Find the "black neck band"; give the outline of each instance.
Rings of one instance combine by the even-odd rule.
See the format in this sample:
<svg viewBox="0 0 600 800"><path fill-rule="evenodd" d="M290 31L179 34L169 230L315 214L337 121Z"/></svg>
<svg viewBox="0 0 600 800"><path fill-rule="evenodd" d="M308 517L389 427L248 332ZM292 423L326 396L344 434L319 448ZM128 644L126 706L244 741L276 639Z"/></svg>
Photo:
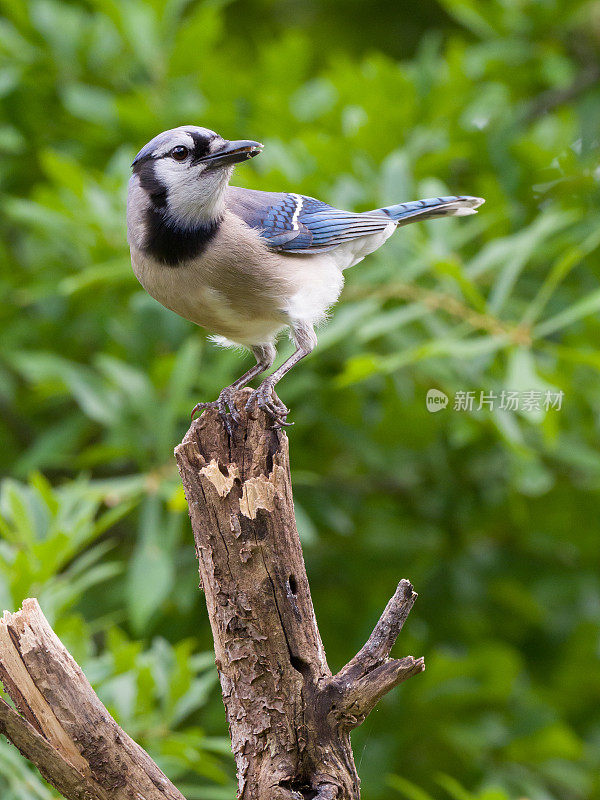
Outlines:
<svg viewBox="0 0 600 800"><path fill-rule="evenodd" d="M179 227L166 217L163 208L151 206L146 213L146 239L144 249L152 257L170 267L176 267L182 262L199 256L205 249L218 230L220 219L201 224L188 229Z"/></svg>

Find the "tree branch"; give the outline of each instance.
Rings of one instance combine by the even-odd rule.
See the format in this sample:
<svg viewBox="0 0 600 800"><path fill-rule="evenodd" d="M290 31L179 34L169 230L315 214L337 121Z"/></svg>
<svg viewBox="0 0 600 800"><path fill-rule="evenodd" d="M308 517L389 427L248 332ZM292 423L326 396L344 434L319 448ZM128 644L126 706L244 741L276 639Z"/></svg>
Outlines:
<svg viewBox="0 0 600 800"><path fill-rule="evenodd" d="M51 629L36 600L28 599L23 602L22 610L12 614L6 612L0 623L0 678L20 714L1 700L0 705L0 731L28 758L36 765L46 780L57 788L67 800L186 800L165 776L144 750L131 740L117 724L97 697L83 673Z"/></svg>
<svg viewBox="0 0 600 800"><path fill-rule="evenodd" d="M89 778L84 778L80 772L67 760L26 720L0 698L0 733L13 743L22 754L37 766L42 776L58 790L66 798L78 800L87 800L92 797L102 800L110 800L110 796L99 786L95 786L91 795L91 782Z"/></svg>
<svg viewBox="0 0 600 800"><path fill-rule="evenodd" d="M341 719L352 728L360 725L382 697L404 680L423 671L425 667L423 658L416 659L410 656L398 660L389 659L363 677L349 684L345 690L337 712Z"/></svg>
<svg viewBox="0 0 600 800"><path fill-rule="evenodd" d="M332 684L338 696L336 712L341 722L351 727L361 724L379 700L394 687L407 678L424 670L425 666L423 658L415 659L411 656L398 660L390 659L389 654L418 595L413 590L412 584L404 578L399 583L393 596L390 600L366 643L356 656L332 678Z"/></svg>
<svg viewBox="0 0 600 800"><path fill-rule="evenodd" d="M339 681L348 683L358 680L373 670L385 661L397 639L418 595L413 590L412 584L407 579L402 579L367 641L359 653L335 676Z"/></svg>
<svg viewBox="0 0 600 800"><path fill-rule="evenodd" d="M527 123L531 123L560 106L570 103L588 90L597 87L600 79L600 66L596 63L591 63L579 72L570 85L559 89L550 89L540 94L532 100L525 112L523 120Z"/></svg>

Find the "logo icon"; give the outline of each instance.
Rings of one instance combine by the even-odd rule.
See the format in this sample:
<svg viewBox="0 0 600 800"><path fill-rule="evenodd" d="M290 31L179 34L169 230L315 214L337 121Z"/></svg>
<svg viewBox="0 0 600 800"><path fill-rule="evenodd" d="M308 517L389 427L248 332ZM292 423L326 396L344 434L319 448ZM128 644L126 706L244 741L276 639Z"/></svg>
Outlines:
<svg viewBox="0 0 600 800"><path fill-rule="evenodd" d="M435 413L445 408L448 403L448 396L443 392L434 388L427 390L426 401L426 405L428 412Z"/></svg>

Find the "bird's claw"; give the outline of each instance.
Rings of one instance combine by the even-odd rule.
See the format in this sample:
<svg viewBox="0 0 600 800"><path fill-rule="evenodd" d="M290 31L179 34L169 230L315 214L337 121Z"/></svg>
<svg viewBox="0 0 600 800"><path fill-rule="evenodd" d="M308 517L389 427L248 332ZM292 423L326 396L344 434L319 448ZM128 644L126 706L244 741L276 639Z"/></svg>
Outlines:
<svg viewBox="0 0 600 800"><path fill-rule="evenodd" d="M255 402L261 410L265 412L274 423L273 427L277 429L295 424L285 420L290 411L281 401L270 384L261 384L257 389L253 390L245 406L245 411L250 411ZM199 411L214 407L218 412L229 435L233 437L236 427L241 421L241 417L235 405L234 398L235 392L229 387L225 387L215 401L197 403L190 414L192 420Z"/></svg>
<svg viewBox="0 0 600 800"><path fill-rule="evenodd" d="M233 437L236 427L241 421L241 417L234 403L234 392L230 390L230 387L226 387L221 392L215 401L197 403L192 410L191 415L192 420L199 411L209 408L216 408L230 437Z"/></svg>
<svg viewBox="0 0 600 800"><path fill-rule="evenodd" d="M253 390L245 406L245 411L250 411L255 402L259 408L269 416L274 423L273 428L278 429L282 427L289 427L295 423L287 422L286 418L289 413L289 409L284 405L275 392L274 387L267 382L263 382L257 389Z"/></svg>

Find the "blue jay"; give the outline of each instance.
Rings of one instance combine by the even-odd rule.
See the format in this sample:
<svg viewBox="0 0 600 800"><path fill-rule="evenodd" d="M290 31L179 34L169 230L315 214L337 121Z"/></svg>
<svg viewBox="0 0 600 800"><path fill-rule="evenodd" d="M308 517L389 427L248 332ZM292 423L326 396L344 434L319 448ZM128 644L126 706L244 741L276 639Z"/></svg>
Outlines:
<svg viewBox="0 0 600 800"><path fill-rule="evenodd" d="M210 406L217 408L231 435L240 417L232 399L235 392L271 367L276 356L275 341L282 330L288 328L297 350L250 394L247 409L255 403L269 415L276 427L287 424L288 410L275 393L275 385L296 364L313 350L317 342L314 327L323 320L343 289L343 272L380 247L399 226L418 220L474 214L483 199L467 196L440 197L398 204L363 213L342 211L314 198L295 193L255 191L228 185L235 165L259 154L264 145L251 140L229 141L207 128L185 125L159 134L142 148L133 161L127 204L128 238L133 269L142 286L163 305L187 319L209 330L220 344L239 344L253 351L257 363L230 386L223 388L215 402L197 404L191 414Z"/></svg>

